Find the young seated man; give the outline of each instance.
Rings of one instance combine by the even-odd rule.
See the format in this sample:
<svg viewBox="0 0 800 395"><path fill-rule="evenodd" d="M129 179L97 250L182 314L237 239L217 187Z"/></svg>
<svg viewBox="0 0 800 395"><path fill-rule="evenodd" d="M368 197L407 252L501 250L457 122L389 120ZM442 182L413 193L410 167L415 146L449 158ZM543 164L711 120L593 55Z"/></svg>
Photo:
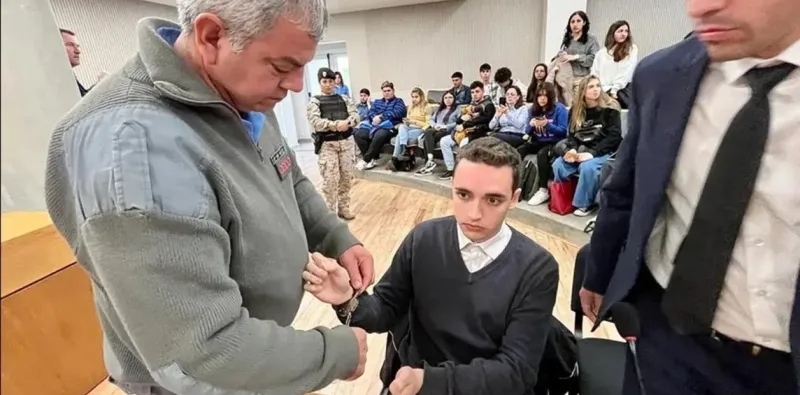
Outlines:
<svg viewBox="0 0 800 395"><path fill-rule="evenodd" d="M491 64L485 63L480 66L479 70L479 74L480 80L484 85L484 96L489 97L487 98L493 102L498 102L494 98L498 96L498 91L499 87L494 81L492 77L492 69Z"/></svg>
<svg viewBox="0 0 800 395"><path fill-rule="evenodd" d="M377 161L383 148L392 138L394 126L402 123L407 111L406 106L403 100L395 96L393 83L386 81L381 84L383 98L373 102L368 112L368 118L360 123L354 134L354 138L362 156L356 166L357 170L368 170L377 166Z"/></svg>
<svg viewBox="0 0 800 395"><path fill-rule="evenodd" d="M453 178L455 163L455 157L454 150L457 145L465 146L468 142L486 136L489 131L489 124L494 117L496 112L496 107L488 97L484 96L484 87L483 83L479 81L475 81L470 85L472 101L472 115L465 114L457 119L456 133L469 128L472 131L466 137L457 143L454 137L455 133L445 136L440 141L440 146L446 168L446 171L438 178L442 180L448 180Z"/></svg>
<svg viewBox="0 0 800 395"><path fill-rule="evenodd" d="M451 77L453 87L451 90L455 98L455 103L458 107L458 105L463 105L471 103L471 96L469 87L463 84L463 73L456 71L458 72L453 73Z"/></svg>
<svg viewBox="0 0 800 395"><path fill-rule="evenodd" d="M359 98L360 98L359 102L356 106L359 116L359 121L364 121L368 118L368 114L370 109L372 105L371 94L368 88L362 88L360 91Z"/></svg>
<svg viewBox="0 0 800 395"><path fill-rule="evenodd" d="M495 72L494 81L498 85L497 96L492 99L495 104L499 104L501 98L504 98L507 90L511 86L517 86L523 92L527 92L528 87L519 80L520 79L513 78L512 71L506 67L502 67Z"/></svg>
<svg viewBox="0 0 800 395"><path fill-rule="evenodd" d="M342 321L371 333L384 333L393 330L407 318L409 327L404 337L392 339L402 366L386 386L390 394L405 395L423 394L480 395L484 394L529 395L533 393L551 322L551 313L555 302L558 279L558 265L549 252L505 223L506 214L518 201L520 156L509 144L488 136L469 144L460 154L453 184L453 216L429 220L414 228L399 247L388 270L374 289L374 293L355 296L346 271L334 261L315 254L304 273L305 289L322 301L333 305Z"/></svg>

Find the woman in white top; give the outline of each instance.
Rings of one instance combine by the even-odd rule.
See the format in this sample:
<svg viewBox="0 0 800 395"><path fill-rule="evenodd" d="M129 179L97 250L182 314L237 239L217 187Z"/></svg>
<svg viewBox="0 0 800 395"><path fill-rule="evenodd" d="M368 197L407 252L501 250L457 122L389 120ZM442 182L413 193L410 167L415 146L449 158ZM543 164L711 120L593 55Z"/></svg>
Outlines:
<svg viewBox="0 0 800 395"><path fill-rule="evenodd" d="M616 99L618 91L622 89L631 82L635 67L638 61L638 47L633 43L629 25L627 21L622 20L614 23L609 28L605 41L605 49L598 52L595 57L591 70L591 74L598 76L603 90Z"/></svg>

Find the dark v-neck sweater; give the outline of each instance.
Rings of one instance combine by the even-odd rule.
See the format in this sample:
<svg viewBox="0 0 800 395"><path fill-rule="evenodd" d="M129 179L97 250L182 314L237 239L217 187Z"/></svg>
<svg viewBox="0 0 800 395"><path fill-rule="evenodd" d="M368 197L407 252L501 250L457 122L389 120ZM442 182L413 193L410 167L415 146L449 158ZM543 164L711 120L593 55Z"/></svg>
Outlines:
<svg viewBox="0 0 800 395"><path fill-rule="evenodd" d="M506 249L490 264L475 273L468 272L460 252L454 217L446 217L419 224L406 238L396 253L390 268L375 287L374 294L359 296L359 305L352 318L351 325L360 327L371 333L391 332L408 314L409 330L406 335L396 334L394 341L403 366L425 367L424 383L420 394L442 395L479 394L517 395L532 394L549 327L549 323L556 296L558 277L558 266L551 254L527 237L512 228L512 237Z"/></svg>

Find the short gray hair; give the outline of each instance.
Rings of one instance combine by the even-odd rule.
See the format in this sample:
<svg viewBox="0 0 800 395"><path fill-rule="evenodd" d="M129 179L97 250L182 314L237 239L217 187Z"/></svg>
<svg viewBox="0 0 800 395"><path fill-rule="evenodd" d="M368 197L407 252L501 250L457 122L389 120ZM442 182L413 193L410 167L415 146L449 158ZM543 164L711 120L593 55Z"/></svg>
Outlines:
<svg viewBox="0 0 800 395"><path fill-rule="evenodd" d="M240 51L256 36L272 28L280 17L284 17L300 26L315 40L320 40L327 26L329 18L325 0L176 0L178 18L184 32L192 33L194 20L202 13L212 13L221 19L230 38L234 51Z"/></svg>

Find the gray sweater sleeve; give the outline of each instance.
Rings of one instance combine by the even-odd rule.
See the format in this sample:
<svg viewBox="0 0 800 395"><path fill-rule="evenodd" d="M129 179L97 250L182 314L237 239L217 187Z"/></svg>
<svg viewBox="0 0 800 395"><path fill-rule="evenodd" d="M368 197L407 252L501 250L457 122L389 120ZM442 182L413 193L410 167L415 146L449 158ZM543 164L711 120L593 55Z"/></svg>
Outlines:
<svg viewBox="0 0 800 395"><path fill-rule="evenodd" d="M81 126L64 135L65 154L56 155L49 168L67 181L77 207L65 205L65 209L77 211L82 218L76 235L68 234L79 261L89 269L94 284L97 304L106 316L115 317L105 332L112 332L139 357L157 383L173 392L183 394L297 394L319 389L336 379L348 377L358 364L357 342L350 328L299 330L269 320L252 318L244 306L239 286L230 275L231 239L221 223L214 192L196 159L203 151L185 138L187 125L171 114L147 108L126 107L84 120ZM304 215L319 215L318 197L308 191L310 183L304 177L297 179L298 198L304 206ZM53 210L61 205L51 199L47 205ZM328 224L324 235L337 227ZM350 234L340 230L332 234Z"/></svg>
<svg viewBox="0 0 800 395"><path fill-rule="evenodd" d="M217 224L209 220L135 210L101 214L88 219L81 228L81 250L92 261L101 291L98 296L106 298L120 320L117 330L125 333L155 380L162 386L176 393L212 393L225 394L242 391L264 394L302 393L318 389L338 378L346 378L357 365L357 342L348 327L324 328L302 331L250 317L242 302L237 284L228 274L227 257L230 253L226 232Z"/></svg>

